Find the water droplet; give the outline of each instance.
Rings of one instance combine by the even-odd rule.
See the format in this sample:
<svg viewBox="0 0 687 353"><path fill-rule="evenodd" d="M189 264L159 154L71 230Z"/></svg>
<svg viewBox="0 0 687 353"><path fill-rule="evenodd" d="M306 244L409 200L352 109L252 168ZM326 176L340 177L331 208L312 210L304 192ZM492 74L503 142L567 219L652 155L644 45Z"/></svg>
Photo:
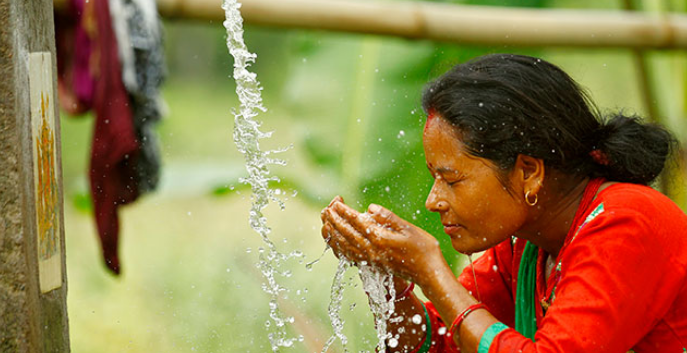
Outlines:
<svg viewBox="0 0 687 353"><path fill-rule="evenodd" d="M414 324L418 324L418 325L422 323L422 318L419 314L415 314L412 318L411 320Z"/></svg>

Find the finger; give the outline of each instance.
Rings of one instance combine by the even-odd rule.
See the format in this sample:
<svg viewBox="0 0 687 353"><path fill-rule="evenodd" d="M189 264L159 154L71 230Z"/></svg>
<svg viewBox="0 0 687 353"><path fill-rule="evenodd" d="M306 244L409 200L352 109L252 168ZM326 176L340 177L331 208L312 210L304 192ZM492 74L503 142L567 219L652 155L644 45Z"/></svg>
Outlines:
<svg viewBox="0 0 687 353"><path fill-rule="evenodd" d="M337 214L348 222L350 226L357 230L360 234L367 238L369 235L373 233L375 229L379 227L379 224L366 213L360 213L346 205L342 203L336 203L332 208Z"/></svg>
<svg viewBox="0 0 687 353"><path fill-rule="evenodd" d="M407 229L410 225L409 223L389 210L379 205L375 204L371 204L368 208L368 212L375 221L381 225L388 227L397 231L401 231Z"/></svg>
<svg viewBox="0 0 687 353"><path fill-rule="evenodd" d="M340 233L343 238L349 243L351 247L356 247L360 249L368 249L370 245L369 241L358 229L354 228L348 220L343 218L340 213L335 210L336 205L344 205L340 203L336 203L334 207L327 209L326 213L328 222L332 224L333 228Z"/></svg>
<svg viewBox="0 0 687 353"><path fill-rule="evenodd" d="M328 207L331 207L335 202L339 202L343 203L344 202L343 198L339 195L337 195L330 203Z"/></svg>
<svg viewBox="0 0 687 353"><path fill-rule="evenodd" d="M326 209L332 207L333 204L337 202L341 202L342 203L344 202L343 198L339 195L337 195L337 196L333 198L331 202L329 203L327 207L324 208L321 212L321 219L324 223L324 217L325 219L324 213Z"/></svg>
<svg viewBox="0 0 687 353"><path fill-rule="evenodd" d="M351 245L343 235L332 227L330 223L327 223L323 230L324 235L326 232L327 240L326 238L327 243L332 249L337 258L343 257L355 263L360 261L363 257L362 253L359 248Z"/></svg>
<svg viewBox="0 0 687 353"><path fill-rule="evenodd" d="M332 226L328 221L324 221L321 230L321 234L325 242L329 243L330 240L332 236L331 231L332 233Z"/></svg>

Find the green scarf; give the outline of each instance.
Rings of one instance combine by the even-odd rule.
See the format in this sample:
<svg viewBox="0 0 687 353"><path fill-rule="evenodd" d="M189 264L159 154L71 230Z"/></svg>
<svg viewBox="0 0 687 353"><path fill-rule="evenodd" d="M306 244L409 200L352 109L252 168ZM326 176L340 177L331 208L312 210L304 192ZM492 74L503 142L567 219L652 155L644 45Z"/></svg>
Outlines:
<svg viewBox="0 0 687 353"><path fill-rule="evenodd" d="M536 287L536 269L539 250L537 246L527 241L520 263L517 284L515 312L515 329L524 336L533 340L537 329L535 309L536 301L535 295Z"/></svg>

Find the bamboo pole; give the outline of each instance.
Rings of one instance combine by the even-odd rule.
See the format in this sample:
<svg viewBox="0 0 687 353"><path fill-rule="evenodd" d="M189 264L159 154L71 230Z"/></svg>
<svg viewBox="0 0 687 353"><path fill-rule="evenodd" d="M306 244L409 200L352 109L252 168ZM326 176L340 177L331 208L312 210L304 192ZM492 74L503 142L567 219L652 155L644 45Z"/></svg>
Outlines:
<svg viewBox="0 0 687 353"><path fill-rule="evenodd" d="M652 84L651 75L649 71L649 66L645 51L640 48L632 48L631 51L637 75L638 82L644 106L646 110L647 117L650 122L658 123L662 123L659 113L658 102L657 102L654 88ZM672 192L670 182L671 174L670 166L667 166L662 172L658 180L658 189L667 196L672 196ZM636 11L632 0L623 0L622 4L625 11Z"/></svg>
<svg viewBox="0 0 687 353"><path fill-rule="evenodd" d="M241 0L243 16L247 24L270 26L372 34L467 44L521 46L607 47L658 49L670 49L687 48L687 16L678 14L656 15L616 11L541 9L531 9L459 5L411 1L397 2L373 0ZM156 0L162 17L222 21L225 13L220 8L220 0ZM64 8L66 0L55 0L55 8Z"/></svg>

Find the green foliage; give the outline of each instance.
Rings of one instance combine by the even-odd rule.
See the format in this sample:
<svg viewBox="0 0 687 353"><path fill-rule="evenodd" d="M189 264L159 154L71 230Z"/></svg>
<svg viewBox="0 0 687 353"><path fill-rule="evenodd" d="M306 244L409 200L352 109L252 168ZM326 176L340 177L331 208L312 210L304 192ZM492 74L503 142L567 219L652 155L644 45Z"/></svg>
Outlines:
<svg viewBox="0 0 687 353"><path fill-rule="evenodd" d="M339 172L341 171L341 152L333 149L326 148L327 144L325 138L309 135L303 137L302 146L307 156L312 163L319 166Z"/></svg>
<svg viewBox="0 0 687 353"><path fill-rule="evenodd" d="M72 194L72 204L75 210L85 214L93 214L93 205L92 200L90 194L83 192L76 192Z"/></svg>
<svg viewBox="0 0 687 353"><path fill-rule="evenodd" d="M324 170L338 180L338 188L320 198L320 206L324 206L335 194L342 194L347 202L362 210L371 202L383 205L437 237L448 262L453 265L457 264L458 255L443 232L438 216L430 213L424 207L424 202L433 182L426 169L421 135L425 118L421 106L421 96L424 85L456 64L487 53L514 50L507 48L462 46L390 39L364 38L356 45L346 41L333 40L332 35L311 33L299 40L293 50L297 54L290 67L296 69L290 72L292 85L286 84L285 89L300 92L290 101L293 116L305 117L320 109L327 118L323 120L319 114L309 125L309 133L305 134L298 145L315 169ZM329 72L334 61L339 75L349 73L352 78L347 81L348 86L341 87L340 82L324 87L321 83L330 81ZM543 0L517 1L499 1L499 6L518 6L541 7L547 3ZM308 70L300 70L299 66L306 61ZM537 54L533 49L520 53ZM478 1L467 1L472 4Z"/></svg>

